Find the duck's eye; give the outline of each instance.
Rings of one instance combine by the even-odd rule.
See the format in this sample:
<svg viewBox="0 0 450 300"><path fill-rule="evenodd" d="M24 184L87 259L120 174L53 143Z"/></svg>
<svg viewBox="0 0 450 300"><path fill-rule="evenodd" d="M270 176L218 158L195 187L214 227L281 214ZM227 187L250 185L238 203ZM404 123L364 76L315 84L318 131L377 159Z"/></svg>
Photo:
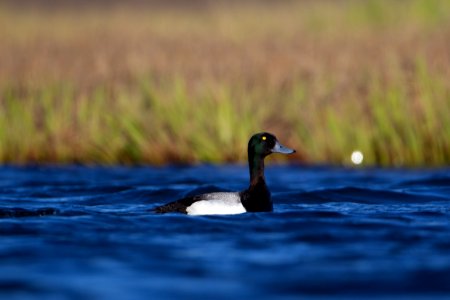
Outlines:
<svg viewBox="0 0 450 300"><path fill-rule="evenodd" d="M268 138L266 136L262 136L262 140L264 141Z"/></svg>

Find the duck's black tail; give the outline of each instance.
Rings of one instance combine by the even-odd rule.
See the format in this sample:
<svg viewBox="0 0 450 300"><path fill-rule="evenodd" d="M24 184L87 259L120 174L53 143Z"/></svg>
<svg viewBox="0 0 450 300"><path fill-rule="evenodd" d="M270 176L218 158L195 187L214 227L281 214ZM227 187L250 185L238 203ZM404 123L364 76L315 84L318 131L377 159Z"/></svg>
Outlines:
<svg viewBox="0 0 450 300"><path fill-rule="evenodd" d="M159 206L158 206L152 209L152 211L158 214L170 213L174 212L187 214L185 213L187 213L186 209L196 201L195 197L187 197Z"/></svg>

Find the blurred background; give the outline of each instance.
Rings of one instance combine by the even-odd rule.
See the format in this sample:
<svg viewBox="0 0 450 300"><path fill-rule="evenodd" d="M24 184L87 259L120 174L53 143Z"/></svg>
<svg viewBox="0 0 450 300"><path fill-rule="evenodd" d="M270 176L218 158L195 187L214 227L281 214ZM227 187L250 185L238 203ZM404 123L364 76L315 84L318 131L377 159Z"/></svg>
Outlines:
<svg viewBox="0 0 450 300"><path fill-rule="evenodd" d="M0 163L147 163L151 164L213 162L245 162L248 138L255 132L268 131L276 134L283 143L298 150L296 156L275 158L314 163L348 164L353 150L360 150L364 155L364 164L390 166L440 166L450 164L450 0L406 0L232 1L112 1L38 0L2 1L0 8Z"/></svg>

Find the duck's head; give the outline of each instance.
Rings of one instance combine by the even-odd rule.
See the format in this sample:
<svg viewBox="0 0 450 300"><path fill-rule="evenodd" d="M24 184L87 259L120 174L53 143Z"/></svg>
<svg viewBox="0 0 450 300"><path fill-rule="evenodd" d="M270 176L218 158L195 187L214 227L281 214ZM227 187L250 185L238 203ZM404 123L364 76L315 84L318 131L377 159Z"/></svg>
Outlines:
<svg viewBox="0 0 450 300"><path fill-rule="evenodd" d="M295 152L295 150L286 147L281 144L274 135L266 132L258 133L253 135L250 140L248 146L248 151L249 157L256 155L264 157L271 154L271 153L275 153L290 154Z"/></svg>

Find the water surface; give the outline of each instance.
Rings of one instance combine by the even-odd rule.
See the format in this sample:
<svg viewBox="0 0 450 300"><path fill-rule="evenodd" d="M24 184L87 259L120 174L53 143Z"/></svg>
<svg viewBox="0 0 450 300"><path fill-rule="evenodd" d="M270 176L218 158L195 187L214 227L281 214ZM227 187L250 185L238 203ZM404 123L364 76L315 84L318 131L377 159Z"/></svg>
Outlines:
<svg viewBox="0 0 450 300"><path fill-rule="evenodd" d="M148 209L194 192L217 190L240 190L247 187L248 177L246 166L223 166L163 167L84 167L80 166L0 167L0 299L206 299L255 299L342 298L436 298L449 299L450 293L450 169L426 170L358 169L294 166L268 166L266 175L274 203L274 213L251 213L239 215L194 217L177 214L155 215Z"/></svg>

